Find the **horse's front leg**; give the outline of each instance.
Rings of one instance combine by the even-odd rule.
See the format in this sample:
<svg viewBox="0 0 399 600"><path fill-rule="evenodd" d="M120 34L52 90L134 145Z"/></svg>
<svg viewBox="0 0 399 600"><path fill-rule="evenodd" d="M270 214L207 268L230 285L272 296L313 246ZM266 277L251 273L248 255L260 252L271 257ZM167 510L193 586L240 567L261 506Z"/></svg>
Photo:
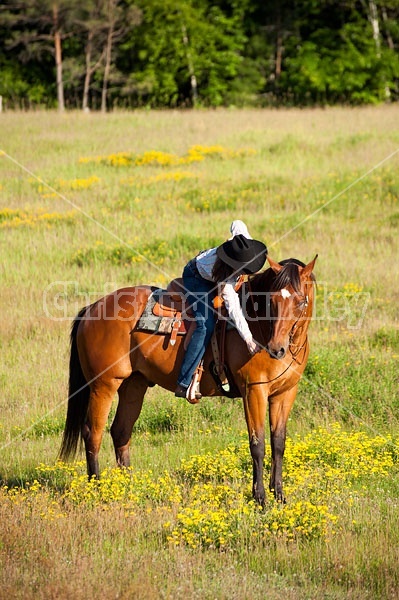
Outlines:
<svg viewBox="0 0 399 600"><path fill-rule="evenodd" d="M286 426L291 409L297 393L297 386L295 386L288 391L278 395L269 398L269 411L270 437L272 458L271 463L271 470L269 488L274 495L277 501L285 503L285 498L283 493L282 470L286 436Z"/></svg>
<svg viewBox="0 0 399 600"><path fill-rule="evenodd" d="M247 390L244 399L244 407L249 437L250 450L253 463L253 486L252 490L253 496L256 502L263 506L265 501L265 491L263 479L263 466L265 451L265 424L267 401L267 396L262 390L262 386L250 386Z"/></svg>

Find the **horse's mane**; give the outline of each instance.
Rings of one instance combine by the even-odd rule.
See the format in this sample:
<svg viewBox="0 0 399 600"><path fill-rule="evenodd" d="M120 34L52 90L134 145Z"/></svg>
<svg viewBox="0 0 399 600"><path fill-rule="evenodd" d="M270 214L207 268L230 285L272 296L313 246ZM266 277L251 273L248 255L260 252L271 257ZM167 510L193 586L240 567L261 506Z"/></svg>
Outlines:
<svg viewBox="0 0 399 600"><path fill-rule="evenodd" d="M300 292L300 281L298 265L305 266L298 261L293 263L293 259L286 260L279 264L284 264L283 268L281 269L279 273L275 274L275 278L272 282L270 291L277 291L287 287L291 285L295 292Z"/></svg>
<svg viewBox="0 0 399 600"><path fill-rule="evenodd" d="M300 279L298 266L303 267L306 265L301 261L294 258L289 258L278 263L284 267L277 274L270 268L263 272L252 277L251 280L251 286L254 292L258 291L268 291L273 292L278 291L291 285L296 292L300 292ZM313 274L311 279L314 279Z"/></svg>
<svg viewBox="0 0 399 600"><path fill-rule="evenodd" d="M249 287L245 286L252 296L251 300L247 299L246 306L248 314L252 317L269 314L268 303L269 294L291 286L295 292L300 293L301 285L299 271L299 267L303 267L306 265L301 261L294 258L290 258L284 260L279 263L283 268L276 274L271 267L262 272L252 276L249 281ZM310 278L315 281L313 273ZM254 299L256 304L256 315L254 311L255 306Z"/></svg>

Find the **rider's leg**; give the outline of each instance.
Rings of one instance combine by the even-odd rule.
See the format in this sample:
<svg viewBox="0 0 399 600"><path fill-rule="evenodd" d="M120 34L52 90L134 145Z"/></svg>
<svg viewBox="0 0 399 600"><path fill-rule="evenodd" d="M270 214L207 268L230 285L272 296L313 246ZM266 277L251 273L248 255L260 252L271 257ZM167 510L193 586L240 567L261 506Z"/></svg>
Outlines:
<svg viewBox="0 0 399 600"><path fill-rule="evenodd" d="M177 384L184 388L188 388L191 382L194 373L203 356L214 329L215 323L214 310L212 301L215 295L214 289L216 285L211 282L207 281L200 277L187 274L185 269L183 276L185 288L189 293L188 298L196 320L196 326L185 354L178 378Z"/></svg>

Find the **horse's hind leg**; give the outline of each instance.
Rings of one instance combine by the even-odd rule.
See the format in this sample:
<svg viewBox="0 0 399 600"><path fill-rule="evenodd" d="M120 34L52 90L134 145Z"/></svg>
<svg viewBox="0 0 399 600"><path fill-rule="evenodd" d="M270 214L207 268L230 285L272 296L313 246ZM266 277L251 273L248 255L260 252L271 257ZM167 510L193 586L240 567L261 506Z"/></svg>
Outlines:
<svg viewBox="0 0 399 600"><path fill-rule="evenodd" d="M99 477L99 467L98 456L104 429L106 424L113 399L121 382L117 379L103 380L99 378L92 383L91 388L86 423L83 430L83 437L85 445L88 475L90 477L94 476Z"/></svg>
<svg viewBox="0 0 399 600"><path fill-rule="evenodd" d="M144 397L148 387L148 381L139 373L134 373L130 378L124 381L118 391L119 401L117 411L111 429L111 434L113 441L118 465L127 467L130 463L129 447L133 427L140 414Z"/></svg>

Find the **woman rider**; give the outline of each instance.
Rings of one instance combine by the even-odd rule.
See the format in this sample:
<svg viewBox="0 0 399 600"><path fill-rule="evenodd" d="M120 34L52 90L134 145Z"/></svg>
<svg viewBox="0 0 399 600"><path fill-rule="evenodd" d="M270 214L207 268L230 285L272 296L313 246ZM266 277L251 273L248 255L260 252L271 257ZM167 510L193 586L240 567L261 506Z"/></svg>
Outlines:
<svg viewBox="0 0 399 600"><path fill-rule="evenodd" d="M186 351L177 381L175 396L188 398L188 391L194 374L204 354L213 332L215 325L215 311L212 302L218 291L224 301L229 317L235 326L238 332L247 345L248 352L252 355L260 351L261 347L254 339L243 314L238 295L235 290L235 286L239 277L244 274L253 274L260 270L266 261L267 253L266 245L250 237L246 225L238 220L233 222L230 229L233 237L218 247L205 250L188 262L183 271L183 280L190 306L196 321L196 326ZM196 394L196 399L201 398L200 394Z"/></svg>

